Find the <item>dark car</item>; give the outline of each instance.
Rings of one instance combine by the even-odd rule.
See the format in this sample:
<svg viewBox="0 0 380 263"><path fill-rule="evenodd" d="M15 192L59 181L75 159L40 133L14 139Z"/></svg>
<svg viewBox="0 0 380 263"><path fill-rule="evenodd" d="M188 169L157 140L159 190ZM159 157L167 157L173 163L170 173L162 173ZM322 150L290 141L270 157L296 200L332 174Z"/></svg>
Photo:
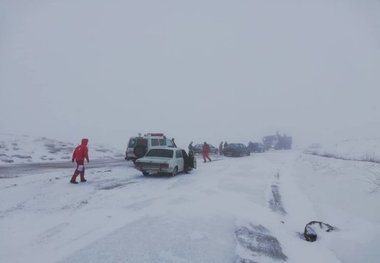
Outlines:
<svg viewBox="0 0 380 263"><path fill-rule="evenodd" d="M250 154L248 147L241 143L229 143L223 150L223 155L225 156L238 157L245 156L249 156Z"/></svg>
<svg viewBox="0 0 380 263"><path fill-rule="evenodd" d="M248 150L249 148L250 152L254 152L258 153L266 151L265 150L265 148L264 144L256 142L249 142L248 145Z"/></svg>
<svg viewBox="0 0 380 263"><path fill-rule="evenodd" d="M193 152L196 154L200 154L202 153L203 145L204 144L197 144L193 146ZM208 144L210 148L210 153L213 154L218 154L218 149L212 145L210 144Z"/></svg>

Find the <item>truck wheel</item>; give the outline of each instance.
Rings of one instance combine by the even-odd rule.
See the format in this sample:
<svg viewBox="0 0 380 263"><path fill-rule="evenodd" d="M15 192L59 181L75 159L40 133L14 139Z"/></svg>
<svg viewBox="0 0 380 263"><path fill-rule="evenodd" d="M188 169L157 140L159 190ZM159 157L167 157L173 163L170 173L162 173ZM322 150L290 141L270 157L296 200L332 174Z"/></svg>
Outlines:
<svg viewBox="0 0 380 263"><path fill-rule="evenodd" d="M173 177L177 175L178 171L178 167L175 167L172 172L171 175Z"/></svg>
<svg viewBox="0 0 380 263"><path fill-rule="evenodd" d="M150 175L149 174L149 173L145 171L142 172L144 176Z"/></svg>

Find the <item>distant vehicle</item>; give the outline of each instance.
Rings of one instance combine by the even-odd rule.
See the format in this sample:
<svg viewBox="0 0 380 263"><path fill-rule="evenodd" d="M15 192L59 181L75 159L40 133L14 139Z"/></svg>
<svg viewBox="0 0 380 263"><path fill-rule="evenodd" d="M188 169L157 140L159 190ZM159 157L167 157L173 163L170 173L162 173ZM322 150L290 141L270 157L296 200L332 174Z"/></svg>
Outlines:
<svg viewBox="0 0 380 263"><path fill-rule="evenodd" d="M223 155L225 156L234 157L249 156L250 154L248 147L241 143L229 143L223 150Z"/></svg>
<svg viewBox="0 0 380 263"><path fill-rule="evenodd" d="M197 144L193 146L193 152L199 154L203 153L202 152L203 146L203 144ZM208 144L210 148L210 153L213 154L218 154L219 150L214 146L210 144Z"/></svg>
<svg viewBox="0 0 380 263"><path fill-rule="evenodd" d="M278 136L274 135L270 135L272 136L267 136L263 137L263 143L266 150L273 149L274 149L276 145L277 145L279 140L278 141Z"/></svg>
<svg viewBox="0 0 380 263"><path fill-rule="evenodd" d="M139 158L143 157L150 148L159 146L162 147L174 147L176 146L174 142L170 139L166 138L166 136L162 133L149 133L142 136L141 135L134 137L130 137L128 145L126 151L126 155L125 159L127 160L131 160L134 162Z"/></svg>
<svg viewBox="0 0 380 263"><path fill-rule="evenodd" d="M265 147L264 144L256 142L249 142L248 145L248 150L249 148L250 152L253 152L260 153L265 151Z"/></svg>
<svg viewBox="0 0 380 263"><path fill-rule="evenodd" d="M161 147L156 148L152 148L148 151L144 157L140 158L135 161L135 167L143 173L143 175L160 174L168 174L174 177L177 173L184 172L188 172L197 167L197 162L193 155L188 155L185 150L179 148Z"/></svg>
<svg viewBox="0 0 380 263"><path fill-rule="evenodd" d="M263 137L263 143L265 147L266 150L271 149L281 150L282 149L291 149L292 141L292 137L284 135L281 135L277 133L276 135L272 135Z"/></svg>

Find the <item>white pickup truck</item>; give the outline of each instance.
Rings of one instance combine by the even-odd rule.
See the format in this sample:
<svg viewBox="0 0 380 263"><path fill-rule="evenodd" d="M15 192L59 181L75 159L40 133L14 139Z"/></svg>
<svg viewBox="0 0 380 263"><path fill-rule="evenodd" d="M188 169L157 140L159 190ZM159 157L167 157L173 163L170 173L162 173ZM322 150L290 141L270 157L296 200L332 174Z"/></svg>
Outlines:
<svg viewBox="0 0 380 263"><path fill-rule="evenodd" d="M144 157L140 158L135 161L135 167L143 173L143 175L160 174L168 174L174 177L177 173L184 172L188 172L197 167L196 157L194 158L193 154L188 155L185 150L180 148L164 147L158 147L156 148L152 148L146 153Z"/></svg>

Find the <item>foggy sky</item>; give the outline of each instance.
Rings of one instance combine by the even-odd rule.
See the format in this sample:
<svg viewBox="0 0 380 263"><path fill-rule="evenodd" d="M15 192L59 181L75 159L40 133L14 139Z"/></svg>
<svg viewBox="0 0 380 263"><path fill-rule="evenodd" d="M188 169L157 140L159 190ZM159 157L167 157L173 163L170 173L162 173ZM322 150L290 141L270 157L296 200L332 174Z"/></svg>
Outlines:
<svg viewBox="0 0 380 263"><path fill-rule="evenodd" d="M221 141L244 142L260 140L263 135L279 132L293 135L295 143L304 144L329 138L355 138L380 136L380 15L380 2L375 0L361 1L350 0L282 1L278 0L200 1L177 1L67 0L63 1L41 0L0 0L0 132L52 137L58 139L76 141L83 137L90 137L90 142L105 143L124 148L129 137L141 133L162 131L185 147L190 140L198 142L207 141L216 145Z"/></svg>

